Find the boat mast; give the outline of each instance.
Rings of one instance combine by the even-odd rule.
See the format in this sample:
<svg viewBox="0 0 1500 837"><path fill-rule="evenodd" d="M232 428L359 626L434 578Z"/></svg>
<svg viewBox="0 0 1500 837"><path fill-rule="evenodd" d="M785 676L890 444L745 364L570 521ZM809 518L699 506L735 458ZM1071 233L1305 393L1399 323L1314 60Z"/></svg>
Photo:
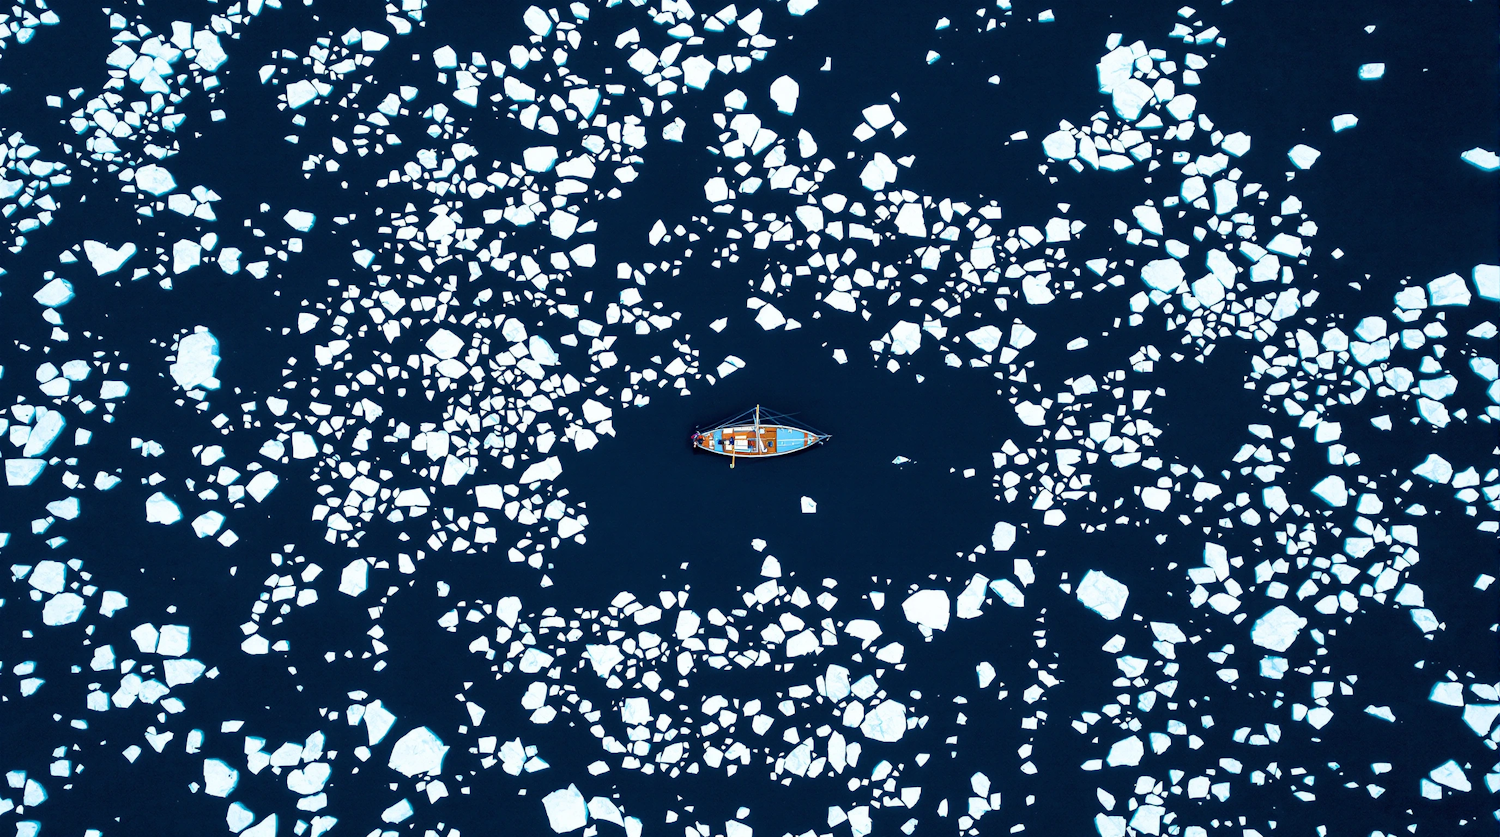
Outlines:
<svg viewBox="0 0 1500 837"><path fill-rule="evenodd" d="M759 418L760 420L760 406L758 403L755 408L754 429L752 439L752 449L759 450L761 446L761 440Z"/></svg>

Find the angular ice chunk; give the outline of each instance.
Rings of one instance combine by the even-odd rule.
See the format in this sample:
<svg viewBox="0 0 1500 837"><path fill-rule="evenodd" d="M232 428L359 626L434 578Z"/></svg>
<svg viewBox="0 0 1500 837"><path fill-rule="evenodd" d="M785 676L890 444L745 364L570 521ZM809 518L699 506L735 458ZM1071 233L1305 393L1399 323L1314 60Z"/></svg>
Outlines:
<svg viewBox="0 0 1500 837"><path fill-rule="evenodd" d="M170 374L180 387L187 389L201 386L206 389L217 389L218 383L214 376L220 361L219 343L216 337L205 328L199 326L200 330L181 339L177 347L176 358L169 368Z"/></svg>
<svg viewBox="0 0 1500 837"><path fill-rule="evenodd" d="M929 589L916 591L903 602L903 611L908 621L931 630L946 630L950 620L950 600L946 591Z"/></svg>
<svg viewBox="0 0 1500 837"><path fill-rule="evenodd" d="M999 347L1002 337L1001 330L991 324L966 333L965 337L983 352L990 353Z"/></svg>
<svg viewBox="0 0 1500 837"><path fill-rule="evenodd" d="M314 226L316 218L314 214L306 211L293 209L285 213L283 220L290 226L297 231L305 233L310 231Z"/></svg>
<svg viewBox="0 0 1500 837"><path fill-rule="evenodd" d="M1362 80L1375 80L1383 77L1385 70L1385 63L1363 63L1358 69L1358 77Z"/></svg>
<svg viewBox="0 0 1500 837"><path fill-rule="evenodd" d="M1129 122L1136 122L1145 106L1154 98L1153 90L1139 79L1129 78L1114 88L1112 95L1113 108L1120 118Z"/></svg>
<svg viewBox="0 0 1500 837"><path fill-rule="evenodd" d="M860 730L867 738L884 742L895 742L902 738L907 728L906 706L898 701L888 699L878 704L866 713L860 725Z"/></svg>
<svg viewBox="0 0 1500 837"><path fill-rule="evenodd" d="M524 485L539 481L549 481L554 479L562 473L562 467L557 457L553 456L540 462L534 463L525 470L519 480L520 484Z"/></svg>
<svg viewBox="0 0 1500 837"><path fill-rule="evenodd" d="M1076 592L1076 599L1108 620L1115 620L1121 616L1129 594L1128 587L1098 570L1089 570L1079 583Z"/></svg>
<svg viewBox="0 0 1500 837"><path fill-rule="evenodd" d="M991 537L992 547L997 551L1008 551L1014 544L1016 540L1017 529L1012 523L1001 521L995 524Z"/></svg>
<svg viewBox="0 0 1500 837"><path fill-rule="evenodd" d="M238 771L219 759L207 759L204 763L204 778L205 792L209 795L221 798L227 797L237 786L239 776Z"/></svg>
<svg viewBox="0 0 1500 837"><path fill-rule="evenodd" d="M1350 493L1342 477L1336 474L1328 476L1312 487L1312 493L1329 505L1337 508L1341 508L1347 505Z"/></svg>
<svg viewBox="0 0 1500 837"><path fill-rule="evenodd" d="M883 153L877 152L872 159L862 170L860 176L861 183L870 191L880 191L895 180L897 175L897 168L894 162Z"/></svg>
<svg viewBox="0 0 1500 837"><path fill-rule="evenodd" d="M1058 130L1046 136L1042 142L1042 148L1047 157L1055 160L1064 161L1072 159L1077 155L1077 142L1072 134L1065 130Z"/></svg>
<svg viewBox="0 0 1500 837"><path fill-rule="evenodd" d="M47 283L32 296L42 306L49 308L56 308L64 306L75 297L73 285L62 277L55 277Z"/></svg>
<svg viewBox="0 0 1500 837"><path fill-rule="evenodd" d="M443 760L449 748L428 727L424 726L413 729L397 740L392 750L388 763L389 767L408 777L413 777L421 774L436 775L441 773Z"/></svg>
<svg viewBox="0 0 1500 837"><path fill-rule="evenodd" d="M1141 271L1141 279L1150 288L1167 293L1174 293L1182 286L1185 274L1178 260L1168 258L1151 261L1144 266Z"/></svg>
<svg viewBox="0 0 1500 837"><path fill-rule="evenodd" d="M783 75L771 83L770 90L770 96L780 112L789 115L795 112L799 94L799 86L797 82L788 76Z"/></svg>
<svg viewBox="0 0 1500 837"><path fill-rule="evenodd" d="M812 514L817 512L817 503L811 497L803 496L800 501L800 507L803 514Z"/></svg>
<svg viewBox="0 0 1500 837"><path fill-rule="evenodd" d="M136 253L137 249L133 243L127 242L114 250L99 241L87 240L84 243L84 251L97 275L102 276L117 270Z"/></svg>
<svg viewBox="0 0 1500 837"><path fill-rule="evenodd" d="M1461 276L1455 273L1451 273L1427 283L1428 294L1432 306L1465 306L1469 304L1472 297L1467 285Z"/></svg>
<svg viewBox="0 0 1500 837"><path fill-rule="evenodd" d="M1352 114L1341 114L1333 117L1331 121L1331 127L1334 132L1341 132L1357 126L1358 122L1358 117Z"/></svg>
<svg viewBox="0 0 1500 837"><path fill-rule="evenodd" d="M1252 642L1261 647L1278 652L1284 652L1291 646L1307 623L1307 620L1285 605L1278 605L1256 620L1252 628L1251 635Z"/></svg>
<svg viewBox="0 0 1500 837"><path fill-rule="evenodd" d="M523 161L526 169L533 172L540 173L551 170L558 159L557 149L552 146L541 146L524 149L523 154Z"/></svg>
<svg viewBox="0 0 1500 837"><path fill-rule="evenodd" d="M570 784L567 788L554 791L543 798L543 803L550 827L558 834L571 832L583 827L587 823L588 811L587 804L583 796L576 786Z"/></svg>
<svg viewBox="0 0 1500 837"><path fill-rule="evenodd" d="M1304 144L1297 144L1288 151L1288 157L1298 169L1306 170L1312 166L1321 153L1317 150Z"/></svg>
<svg viewBox="0 0 1500 837"><path fill-rule="evenodd" d="M1125 766L1138 766L1144 754L1144 744L1138 736L1133 735L1125 739L1115 742L1111 747L1106 760L1107 764L1112 767Z"/></svg>
<svg viewBox="0 0 1500 837"><path fill-rule="evenodd" d="M1463 161L1484 171L1494 171L1500 168L1500 156L1496 152L1478 147L1476 147L1462 153L1460 156Z"/></svg>
<svg viewBox="0 0 1500 837"><path fill-rule="evenodd" d="M146 518L148 522L170 525L175 523L182 519L182 514L177 504L162 492L158 491L151 495L146 502Z"/></svg>
<svg viewBox="0 0 1500 837"><path fill-rule="evenodd" d="M157 197L167 194L176 188L175 180L167 170L154 164L150 164L137 170L135 174L135 183L137 187Z"/></svg>
<svg viewBox="0 0 1500 837"><path fill-rule="evenodd" d="M43 607L43 624L49 626L58 626L72 623L78 620L85 607L85 600L80 596L70 592L55 594Z"/></svg>
<svg viewBox="0 0 1500 837"><path fill-rule="evenodd" d="M920 326L914 323L903 320L894 325L890 330L891 346L891 353L898 355L913 354L919 349L922 337L922 331Z"/></svg>

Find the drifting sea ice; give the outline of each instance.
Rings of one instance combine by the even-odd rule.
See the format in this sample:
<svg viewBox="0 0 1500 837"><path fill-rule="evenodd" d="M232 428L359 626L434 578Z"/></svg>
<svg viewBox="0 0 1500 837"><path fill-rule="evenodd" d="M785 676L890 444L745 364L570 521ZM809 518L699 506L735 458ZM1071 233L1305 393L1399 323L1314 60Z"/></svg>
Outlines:
<svg viewBox="0 0 1500 837"><path fill-rule="evenodd" d="M1076 596L1079 602L1108 620L1116 620L1123 614L1125 604L1129 595L1128 587L1098 570L1089 570L1077 585Z"/></svg>

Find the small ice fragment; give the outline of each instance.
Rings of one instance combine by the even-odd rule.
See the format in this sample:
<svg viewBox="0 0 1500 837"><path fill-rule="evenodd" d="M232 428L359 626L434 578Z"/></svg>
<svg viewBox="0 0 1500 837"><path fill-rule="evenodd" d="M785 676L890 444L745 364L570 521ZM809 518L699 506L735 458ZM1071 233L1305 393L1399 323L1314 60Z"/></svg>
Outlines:
<svg viewBox="0 0 1500 837"><path fill-rule="evenodd" d="M583 827L587 821L588 811L585 799L576 786L570 784L567 788L554 791L543 798L543 803L549 824L556 834L568 833Z"/></svg>
<svg viewBox="0 0 1500 837"><path fill-rule="evenodd" d="M449 749L428 727L423 726L413 729L396 741L389 758L388 766L409 778L420 774L437 775L441 773L443 760Z"/></svg>
<svg viewBox="0 0 1500 837"><path fill-rule="evenodd" d="M1304 144L1298 144L1288 151L1288 157L1298 169L1306 170L1312 166L1321 153L1317 150Z"/></svg>
<svg viewBox="0 0 1500 837"><path fill-rule="evenodd" d="M1358 77L1362 80L1376 80L1383 77L1385 70L1385 63L1367 63L1361 65L1358 69Z"/></svg>
<svg viewBox="0 0 1500 837"><path fill-rule="evenodd" d="M1478 147L1476 147L1462 153L1460 156L1463 161L1475 167L1485 171L1495 171L1500 168L1500 156L1496 152Z"/></svg>
<svg viewBox="0 0 1500 837"><path fill-rule="evenodd" d="M1331 121L1332 130L1336 133L1350 129L1358 125L1358 117L1352 114L1341 114L1333 117Z"/></svg>
<svg viewBox="0 0 1500 837"><path fill-rule="evenodd" d="M158 491L151 495L146 502L146 518L148 522L170 525L181 520L182 514L177 504L162 492Z"/></svg>
<svg viewBox="0 0 1500 837"><path fill-rule="evenodd" d="M1307 620L1285 605L1278 605L1259 618L1253 625L1251 635L1252 643L1272 651L1284 652L1291 646L1307 623Z"/></svg>
<svg viewBox="0 0 1500 837"><path fill-rule="evenodd" d="M1121 616L1129 594L1128 587L1097 570L1090 570L1079 583L1075 595L1082 604L1109 620L1115 620Z"/></svg>
<svg viewBox="0 0 1500 837"><path fill-rule="evenodd" d="M788 76L783 75L771 83L770 90L770 96L780 112L789 115L795 112L799 94L799 86L797 82Z"/></svg>
<svg viewBox="0 0 1500 837"><path fill-rule="evenodd" d="M817 512L817 503L811 497L803 496L800 501L800 507L803 514L812 514Z"/></svg>
<svg viewBox="0 0 1500 837"><path fill-rule="evenodd" d="M293 209L288 211L283 217L284 221L295 230L305 233L310 231L313 227L315 222L315 214L306 211Z"/></svg>
<svg viewBox="0 0 1500 837"><path fill-rule="evenodd" d="M930 630L946 630L950 620L950 601L947 591L927 589L915 592L904 601L902 607L907 620Z"/></svg>

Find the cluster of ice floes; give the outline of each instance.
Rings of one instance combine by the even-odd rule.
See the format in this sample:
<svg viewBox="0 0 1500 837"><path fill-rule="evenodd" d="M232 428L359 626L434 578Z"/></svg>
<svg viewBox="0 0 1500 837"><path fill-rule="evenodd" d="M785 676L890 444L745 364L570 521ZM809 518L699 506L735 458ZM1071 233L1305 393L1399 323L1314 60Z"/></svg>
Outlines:
<svg viewBox="0 0 1500 837"><path fill-rule="evenodd" d="M248 27L275 27L280 3L249 0L182 21L105 10L100 90L61 90L44 101L74 138L44 150L13 130L0 143L0 203L13 256L79 204L118 203L128 223L82 232L32 269L0 268L14 331L4 362L5 505L24 530L0 535L16 592L1 604L21 628L13 705L56 707L37 752L12 754L0 811L30 837L85 766L160 757L192 764L190 784L239 835L416 832L457 837L444 811L496 766L554 832L751 836L754 811L699 823L716 800L687 797L662 810L621 791L616 775L746 774L827 794L798 827L808 834L911 832L934 816L969 834L989 815L1026 830L1026 808L1080 778L1042 773L1050 750L1081 752L1098 834L1274 833L1274 807L1238 803L1270 792L1335 810L1349 793L1433 800L1500 789L1500 771L1470 754L1428 764L1391 746L1387 761L1340 767L1336 736L1400 735L1394 698L1361 699L1373 678L1335 649L1395 612L1412 638L1463 656L1444 633L1460 607L1423 591L1420 541L1444 530L1498 531L1496 314L1500 268L1485 263L1332 309L1320 299L1381 280L1346 278L1291 186L1321 159L1316 140L1272 150L1202 112L1195 94L1227 36L1185 7L1162 47L1110 35L1097 66L1098 111L1069 115L1031 147L1057 208L1021 218L990 197L923 194L900 93L850 106L846 135L814 136L795 77L753 69L800 26L825 25L811 0L700 12L682 0L527 7L489 54L444 45L414 53L403 38L426 25L424 0L403 0L349 28L311 19L313 35L260 54L237 44ZM613 440L619 412L711 386L747 364L734 354L703 356L695 331L816 329L825 316L857 327L870 351L831 347L832 359L916 377L964 376L995 388L1003 442L957 474L988 477L999 511L990 542L951 558L915 556L911 577L801 580L764 554L760 577L719 602L673 582L564 608L436 580L452 562L500 562L562 591L589 526L588 499L568 478L576 459ZM68 534L126 509L152 536L180 534L238 584L223 627L241 644L208 651L173 607L127 619L132 568L86 571ZM226 65L247 97L259 89L315 190L230 216L213 184L180 180L173 158L221 120ZM108 288L157 295L212 269L293 313L258 337L194 319L157 323L141 356L64 321ZM336 665L342 686L287 709L276 737L193 697L194 683L271 660L297 668ZM1228 375L1261 405L1212 429L1239 444L1222 462L1173 453L1189 432L1157 413L1176 393L1164 371L1209 363L1244 355ZM382 687L390 653L425 654L386 613L415 606L470 655L460 672L429 672L462 706L455 724ZM1500 744L1500 686L1459 664L1440 676L1417 659L1434 727ZM668 216L622 219L654 160L702 153L713 173L683 187ZM1149 531L1162 560L1048 554L1049 532ZM752 276L743 298L700 323L675 310L683 285L731 265ZM1127 177L1147 196L1110 218L1079 218L1067 197ZM22 48L59 15L33 0L0 17L0 49ZM1117 677L1049 630L1059 617L1100 635ZM954 649L973 690L939 696L922 679ZM1055 18L1050 10L1018 15L1005 0L977 15L979 33ZM964 648L972 626L1029 637L992 653ZM323 543L284 544L277 516L317 525ZM1012 757L970 737L981 724L1018 741ZM1102 310L1099 331L1057 333L1073 312ZM578 752L595 752L583 773L555 770ZM1461 159L1492 171L1494 153L1474 148ZM171 432L142 398L170 401ZM304 267L313 253L336 253L339 268ZM1065 687L1084 711L1054 708ZM276 352L281 368L248 370Z"/></svg>

